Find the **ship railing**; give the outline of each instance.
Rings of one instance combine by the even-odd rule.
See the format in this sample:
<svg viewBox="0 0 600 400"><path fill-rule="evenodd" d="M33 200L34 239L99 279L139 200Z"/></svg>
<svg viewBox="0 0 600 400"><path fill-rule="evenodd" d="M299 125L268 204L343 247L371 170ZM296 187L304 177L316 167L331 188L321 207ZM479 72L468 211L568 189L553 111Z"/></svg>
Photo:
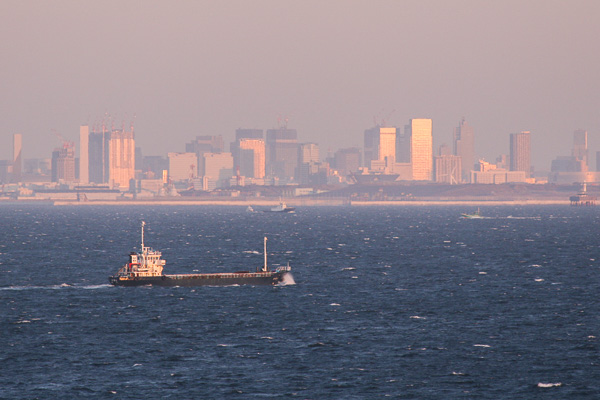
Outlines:
<svg viewBox="0 0 600 400"><path fill-rule="evenodd" d="M276 272L287 272L291 271L291 267L289 265L287 266L280 266L276 268Z"/></svg>

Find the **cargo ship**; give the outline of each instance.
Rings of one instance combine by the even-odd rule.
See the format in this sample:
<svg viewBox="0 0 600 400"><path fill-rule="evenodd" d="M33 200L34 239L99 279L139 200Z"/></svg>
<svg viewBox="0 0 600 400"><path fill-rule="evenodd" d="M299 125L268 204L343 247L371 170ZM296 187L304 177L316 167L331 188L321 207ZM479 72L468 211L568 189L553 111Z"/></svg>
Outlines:
<svg viewBox="0 0 600 400"><path fill-rule="evenodd" d="M289 265L279 267L274 270L269 270L267 266L267 253L266 249L267 237L264 238L264 265L255 272L243 271L228 273L209 273L168 275L163 273L163 269L166 263L162 258L161 252L144 245L144 230L145 222L142 221L141 238L141 253L131 252L127 263L114 275L109 277L110 284L117 286L142 286L146 285L161 286L220 286L243 285L275 285L293 280L290 274L291 269Z"/></svg>

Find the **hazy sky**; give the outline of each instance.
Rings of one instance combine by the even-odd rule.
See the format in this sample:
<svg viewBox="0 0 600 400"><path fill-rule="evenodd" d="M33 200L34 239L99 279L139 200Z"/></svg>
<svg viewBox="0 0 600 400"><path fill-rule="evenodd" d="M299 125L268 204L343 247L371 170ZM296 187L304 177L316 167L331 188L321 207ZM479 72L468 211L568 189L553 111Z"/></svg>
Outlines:
<svg viewBox="0 0 600 400"><path fill-rule="evenodd" d="M591 151L600 150L600 1L505 1L438 0L422 1L277 0L227 1L0 1L0 6L0 134L0 158L11 158L12 133L23 133L24 157L49 157L51 150L59 144L53 130L76 142L80 125L97 123L108 112L119 126L135 118L136 144L142 147L145 155L165 155L169 151L181 151L197 135L222 134L227 144L233 139L236 127L272 129L286 117L289 127L298 129L299 140L318 142L324 155L328 148L362 146L364 130L374 125L374 119L401 127L411 118L433 118L434 144L451 143L452 131L463 115L475 129L477 154L491 161L509 149L509 134L523 130L532 131L532 160L537 170L547 169L555 155L570 155L573 131L579 127L588 130Z"/></svg>

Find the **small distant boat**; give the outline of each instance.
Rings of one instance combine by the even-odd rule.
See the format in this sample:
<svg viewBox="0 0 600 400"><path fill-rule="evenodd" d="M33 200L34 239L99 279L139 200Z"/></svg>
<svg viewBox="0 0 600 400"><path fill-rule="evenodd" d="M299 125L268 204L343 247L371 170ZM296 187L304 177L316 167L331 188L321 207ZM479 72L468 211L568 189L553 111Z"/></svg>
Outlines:
<svg viewBox="0 0 600 400"><path fill-rule="evenodd" d="M254 213L255 211L252 206L248 206L246 210L246 211L250 213Z"/></svg>
<svg viewBox="0 0 600 400"><path fill-rule="evenodd" d="M265 210L265 212L273 212L286 213L290 213L295 211L295 208L293 207L288 207L285 202L281 201L278 206L273 207L269 210Z"/></svg>
<svg viewBox="0 0 600 400"><path fill-rule="evenodd" d="M463 218L468 219L481 219L486 218L482 216L480 212L480 211L479 207L476 212L471 214L463 213L462 216Z"/></svg>

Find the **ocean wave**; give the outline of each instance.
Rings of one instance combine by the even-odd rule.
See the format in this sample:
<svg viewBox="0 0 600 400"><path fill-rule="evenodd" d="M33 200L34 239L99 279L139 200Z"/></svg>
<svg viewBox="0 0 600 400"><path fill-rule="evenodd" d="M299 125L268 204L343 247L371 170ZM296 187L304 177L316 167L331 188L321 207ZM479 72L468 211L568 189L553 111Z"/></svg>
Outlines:
<svg viewBox="0 0 600 400"><path fill-rule="evenodd" d="M545 388L558 387L562 386L562 384L561 382L553 383L549 383L539 382L537 385L538 388Z"/></svg>

